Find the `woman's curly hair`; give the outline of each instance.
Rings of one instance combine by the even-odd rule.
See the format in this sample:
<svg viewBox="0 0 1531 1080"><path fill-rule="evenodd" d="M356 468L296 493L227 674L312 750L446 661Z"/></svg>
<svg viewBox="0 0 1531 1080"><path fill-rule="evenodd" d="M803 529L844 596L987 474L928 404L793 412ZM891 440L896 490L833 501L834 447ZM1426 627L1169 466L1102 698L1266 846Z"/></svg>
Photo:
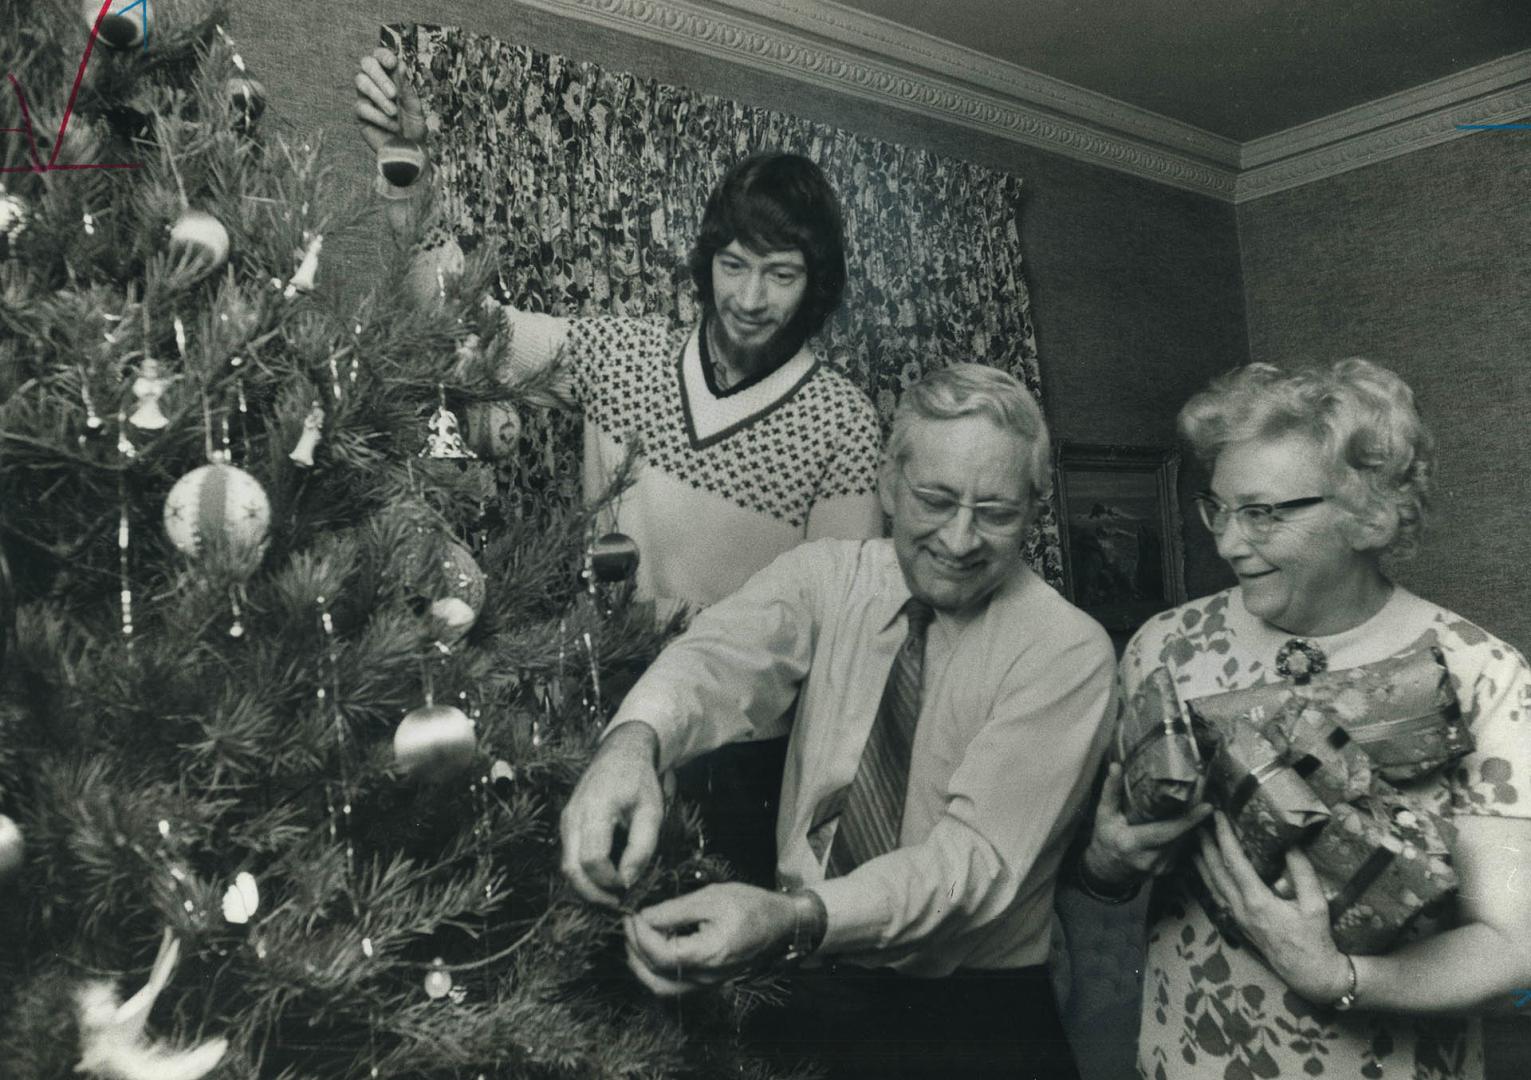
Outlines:
<svg viewBox="0 0 1531 1080"><path fill-rule="evenodd" d="M1361 519L1392 516L1391 538L1381 551L1404 558L1416 551L1424 525L1434 462L1434 438L1417 413L1412 391L1400 377L1386 367L1354 356L1326 366L1312 366L1289 372L1270 364L1254 363L1220 376L1183 406L1178 418L1179 432L1199 458L1210 467L1226 445L1250 439L1274 439L1297 433L1309 437L1326 452L1342 502Z"/></svg>

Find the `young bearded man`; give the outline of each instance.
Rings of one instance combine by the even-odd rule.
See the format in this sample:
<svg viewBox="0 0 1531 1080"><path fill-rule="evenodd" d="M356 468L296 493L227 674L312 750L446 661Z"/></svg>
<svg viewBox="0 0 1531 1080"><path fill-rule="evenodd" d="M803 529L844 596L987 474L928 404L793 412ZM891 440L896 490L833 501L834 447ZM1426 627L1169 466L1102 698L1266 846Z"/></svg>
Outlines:
<svg viewBox="0 0 1531 1080"><path fill-rule="evenodd" d="M604 491L633 440L642 448L634 482L618 499L606 526L631 536L640 549L638 594L702 608L729 594L772 559L807 539L877 537L883 526L874 488L881 436L874 408L864 394L808 345L840 302L845 283L843 227L835 193L817 165L802 156L769 152L736 163L710 195L689 265L704 310L699 324L680 328L660 319L609 316L562 318L501 307L513 343L502 374L508 383L551 368L557 403L582 410L585 420L585 488L588 496ZM381 47L361 60L355 110L364 138L376 152L394 135L423 141L426 129L417 93L397 79L398 57ZM415 242L430 212L432 171L427 167L411 187L397 190L378 178L391 228L400 242ZM462 251L452 242L417 249L409 276L420 299L430 302L439 274L460 272Z"/></svg>

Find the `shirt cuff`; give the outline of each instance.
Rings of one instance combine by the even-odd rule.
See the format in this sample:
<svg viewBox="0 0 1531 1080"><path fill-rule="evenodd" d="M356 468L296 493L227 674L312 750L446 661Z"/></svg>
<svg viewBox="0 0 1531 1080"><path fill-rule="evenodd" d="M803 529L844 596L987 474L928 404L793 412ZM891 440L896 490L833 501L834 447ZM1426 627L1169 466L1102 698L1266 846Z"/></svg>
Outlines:
<svg viewBox="0 0 1531 1080"><path fill-rule="evenodd" d="M885 899L877 888L864 881L857 884L855 872L845 876L832 878L810 885L824 903L826 915L826 929L817 951L822 954L859 953L877 948L891 919L891 914Z"/></svg>
<svg viewBox="0 0 1531 1080"><path fill-rule="evenodd" d="M650 727L658 737L659 748L655 771L662 773L674 767L680 748L677 744L679 735L670 719L676 711L665 696L651 693L640 695L635 687L627 696L617 714L603 731L601 736L603 740L619 725L634 721L643 723Z"/></svg>

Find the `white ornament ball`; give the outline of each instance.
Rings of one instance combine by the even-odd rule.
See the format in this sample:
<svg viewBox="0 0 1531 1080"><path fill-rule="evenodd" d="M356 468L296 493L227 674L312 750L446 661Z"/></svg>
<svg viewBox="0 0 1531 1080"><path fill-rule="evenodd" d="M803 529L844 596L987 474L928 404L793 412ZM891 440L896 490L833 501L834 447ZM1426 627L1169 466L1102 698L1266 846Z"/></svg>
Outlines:
<svg viewBox="0 0 1531 1080"><path fill-rule="evenodd" d="M173 250L191 252L203 265L206 271L217 269L227 260L230 248L229 234L223 224L209 212L188 209L171 226L170 241Z"/></svg>
<svg viewBox="0 0 1531 1080"><path fill-rule="evenodd" d="M252 573L263 555L268 541L271 512L269 499L258 481L249 473L232 465L210 464L193 470L178 480L167 496L164 511L164 525L171 542L184 554L197 555L209 541L227 551L235 564Z"/></svg>
<svg viewBox="0 0 1531 1080"><path fill-rule="evenodd" d="M437 640L450 644L457 642L470 630L477 618L477 612L463 600L454 596L449 596L434 601L429 607L429 617L433 633Z"/></svg>
<svg viewBox="0 0 1531 1080"><path fill-rule="evenodd" d="M5 878L21 868L24 862L24 839L21 829L13 819L6 815L0 814L0 878Z"/></svg>
<svg viewBox="0 0 1531 1080"><path fill-rule="evenodd" d="M12 249L27 225L28 219L27 204L19 197L9 193L0 188L0 257L9 257Z"/></svg>
<svg viewBox="0 0 1531 1080"><path fill-rule="evenodd" d="M394 753L396 762L404 773L413 779L433 783L445 781L462 774L472 762L477 746L474 724L461 710L452 705L434 704L417 708L406 714L394 734Z"/></svg>
<svg viewBox="0 0 1531 1080"><path fill-rule="evenodd" d="M433 1000L439 1000L447 996L453 988L453 981L450 973L445 968L442 959L438 957L434 960L433 968L426 975L424 981L424 988L429 998Z"/></svg>

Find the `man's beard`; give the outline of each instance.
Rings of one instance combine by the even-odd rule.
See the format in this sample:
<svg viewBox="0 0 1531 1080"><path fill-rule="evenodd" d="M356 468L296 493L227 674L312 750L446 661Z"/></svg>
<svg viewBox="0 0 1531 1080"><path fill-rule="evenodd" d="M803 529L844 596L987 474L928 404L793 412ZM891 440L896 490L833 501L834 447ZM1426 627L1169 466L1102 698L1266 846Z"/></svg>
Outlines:
<svg viewBox="0 0 1531 1080"><path fill-rule="evenodd" d="M803 320L801 310L760 345L742 345L734 341L728 332L724 321L713 307L708 307L705 324L711 329L709 346L717 354L716 359L725 363L728 368L741 373L740 381L766 374L780 367L800 350L808 336L802 329Z"/></svg>

